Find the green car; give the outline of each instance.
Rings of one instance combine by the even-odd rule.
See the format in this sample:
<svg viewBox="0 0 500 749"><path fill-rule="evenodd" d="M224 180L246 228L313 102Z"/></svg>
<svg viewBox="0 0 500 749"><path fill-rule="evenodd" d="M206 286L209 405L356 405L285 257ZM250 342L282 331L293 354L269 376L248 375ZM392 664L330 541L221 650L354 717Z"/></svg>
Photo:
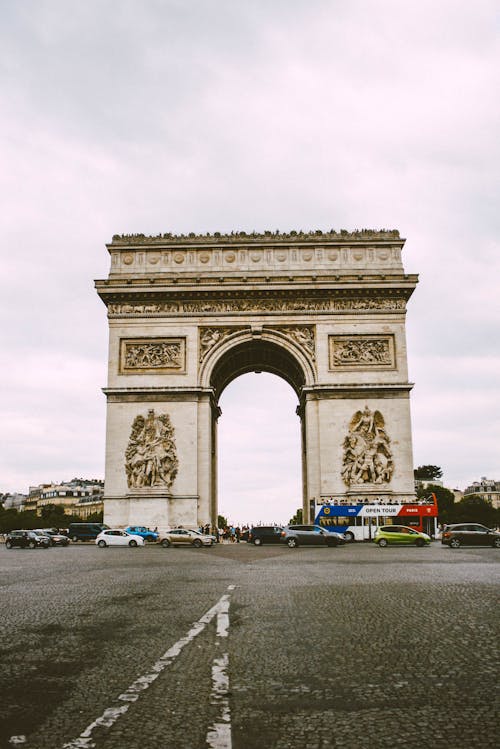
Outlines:
<svg viewBox="0 0 500 749"><path fill-rule="evenodd" d="M416 530L410 527L398 525L386 525L378 527L375 533L374 540L380 547L385 547L388 545L414 545L420 547L430 544L431 540L430 536L425 533Z"/></svg>

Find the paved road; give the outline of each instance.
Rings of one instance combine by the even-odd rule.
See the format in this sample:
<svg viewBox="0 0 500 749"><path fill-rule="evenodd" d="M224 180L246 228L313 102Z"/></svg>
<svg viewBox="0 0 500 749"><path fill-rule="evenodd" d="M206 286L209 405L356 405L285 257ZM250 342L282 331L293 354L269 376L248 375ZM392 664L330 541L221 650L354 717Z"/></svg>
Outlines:
<svg viewBox="0 0 500 749"><path fill-rule="evenodd" d="M484 748L498 746L496 687L499 673L498 630L499 551L491 549L448 549L436 543L426 549L379 549L371 545L290 550L286 548L222 545L212 549L101 549L81 544L47 550L0 550L0 577L2 613L0 682L2 722L0 746L45 749L96 747L100 749L298 749L411 747Z"/></svg>

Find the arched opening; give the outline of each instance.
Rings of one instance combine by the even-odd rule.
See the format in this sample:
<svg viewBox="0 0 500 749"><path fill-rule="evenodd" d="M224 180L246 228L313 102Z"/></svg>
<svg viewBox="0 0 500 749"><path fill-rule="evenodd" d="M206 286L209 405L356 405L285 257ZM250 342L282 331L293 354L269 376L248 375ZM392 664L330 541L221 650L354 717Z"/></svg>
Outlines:
<svg viewBox="0 0 500 749"><path fill-rule="evenodd" d="M256 339L248 340L233 346L217 361L211 373L210 382L215 391L217 402L224 389L228 384L241 375L251 372L268 372L280 376L290 384L299 398L301 390L305 383L304 373L298 361L287 349L269 340Z"/></svg>
<svg viewBox="0 0 500 749"><path fill-rule="evenodd" d="M299 418L295 412L299 401L296 394L282 378L264 372L260 374L246 374L235 379L224 391L220 399L221 415L218 422L218 513L228 519L231 524L242 527L253 524L286 524L302 504L301 430Z"/></svg>
<svg viewBox="0 0 500 749"><path fill-rule="evenodd" d="M212 467L213 476L212 497L213 515L221 514L235 524L286 523L303 504L305 462L304 457L304 425L296 414L306 379L301 363L285 346L270 340L255 337L232 345L219 356L210 372L210 384L214 391L215 401L220 408L214 411L214 425Z"/></svg>

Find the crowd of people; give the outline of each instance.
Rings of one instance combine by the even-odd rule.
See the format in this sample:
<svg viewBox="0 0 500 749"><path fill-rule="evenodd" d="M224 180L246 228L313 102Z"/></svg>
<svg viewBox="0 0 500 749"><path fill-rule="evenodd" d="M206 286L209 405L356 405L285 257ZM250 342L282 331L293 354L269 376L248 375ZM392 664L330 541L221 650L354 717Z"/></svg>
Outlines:
<svg viewBox="0 0 500 749"><path fill-rule="evenodd" d="M230 525L223 528L211 528L209 523L199 528L199 532L208 535L210 534L216 537L217 543L238 543L243 540L247 540L249 528L248 526L234 526Z"/></svg>

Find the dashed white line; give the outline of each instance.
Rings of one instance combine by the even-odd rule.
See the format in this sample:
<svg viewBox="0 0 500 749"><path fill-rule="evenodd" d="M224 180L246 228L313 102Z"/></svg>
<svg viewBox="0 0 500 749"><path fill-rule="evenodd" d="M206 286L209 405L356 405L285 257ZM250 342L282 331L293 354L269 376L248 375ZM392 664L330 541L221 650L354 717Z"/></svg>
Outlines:
<svg viewBox="0 0 500 749"><path fill-rule="evenodd" d="M197 621L193 625L186 635L179 640L156 661L149 672L136 679L117 699L126 704L112 706L106 709L103 714L86 727L80 736L64 745L64 749L90 749L96 745L91 735L95 729L99 727L111 728L120 716L126 713L131 703L136 701L142 692L146 690L158 677L163 670L173 662L183 649L189 643L217 616L217 639L227 637L229 624L229 594L224 594L218 602ZM222 724L217 723L211 729L217 733L215 738L219 743L209 744L216 749L231 749L231 728L229 716L227 664L228 660L226 653L218 663L217 657L214 662L212 670L212 698L221 708L220 717ZM234 590L235 586L231 585L227 587L229 592ZM221 743L224 737L225 743Z"/></svg>
<svg viewBox="0 0 500 749"><path fill-rule="evenodd" d="M206 739L209 749L231 749L232 745L231 730L231 720L229 702L229 678L228 673L229 657L227 652L223 652L220 656L216 656L212 665L212 689L210 697L210 703L218 707L218 714L216 722L209 727ZM221 646L223 638L227 638L229 630L229 599L221 607L217 614L217 647Z"/></svg>

